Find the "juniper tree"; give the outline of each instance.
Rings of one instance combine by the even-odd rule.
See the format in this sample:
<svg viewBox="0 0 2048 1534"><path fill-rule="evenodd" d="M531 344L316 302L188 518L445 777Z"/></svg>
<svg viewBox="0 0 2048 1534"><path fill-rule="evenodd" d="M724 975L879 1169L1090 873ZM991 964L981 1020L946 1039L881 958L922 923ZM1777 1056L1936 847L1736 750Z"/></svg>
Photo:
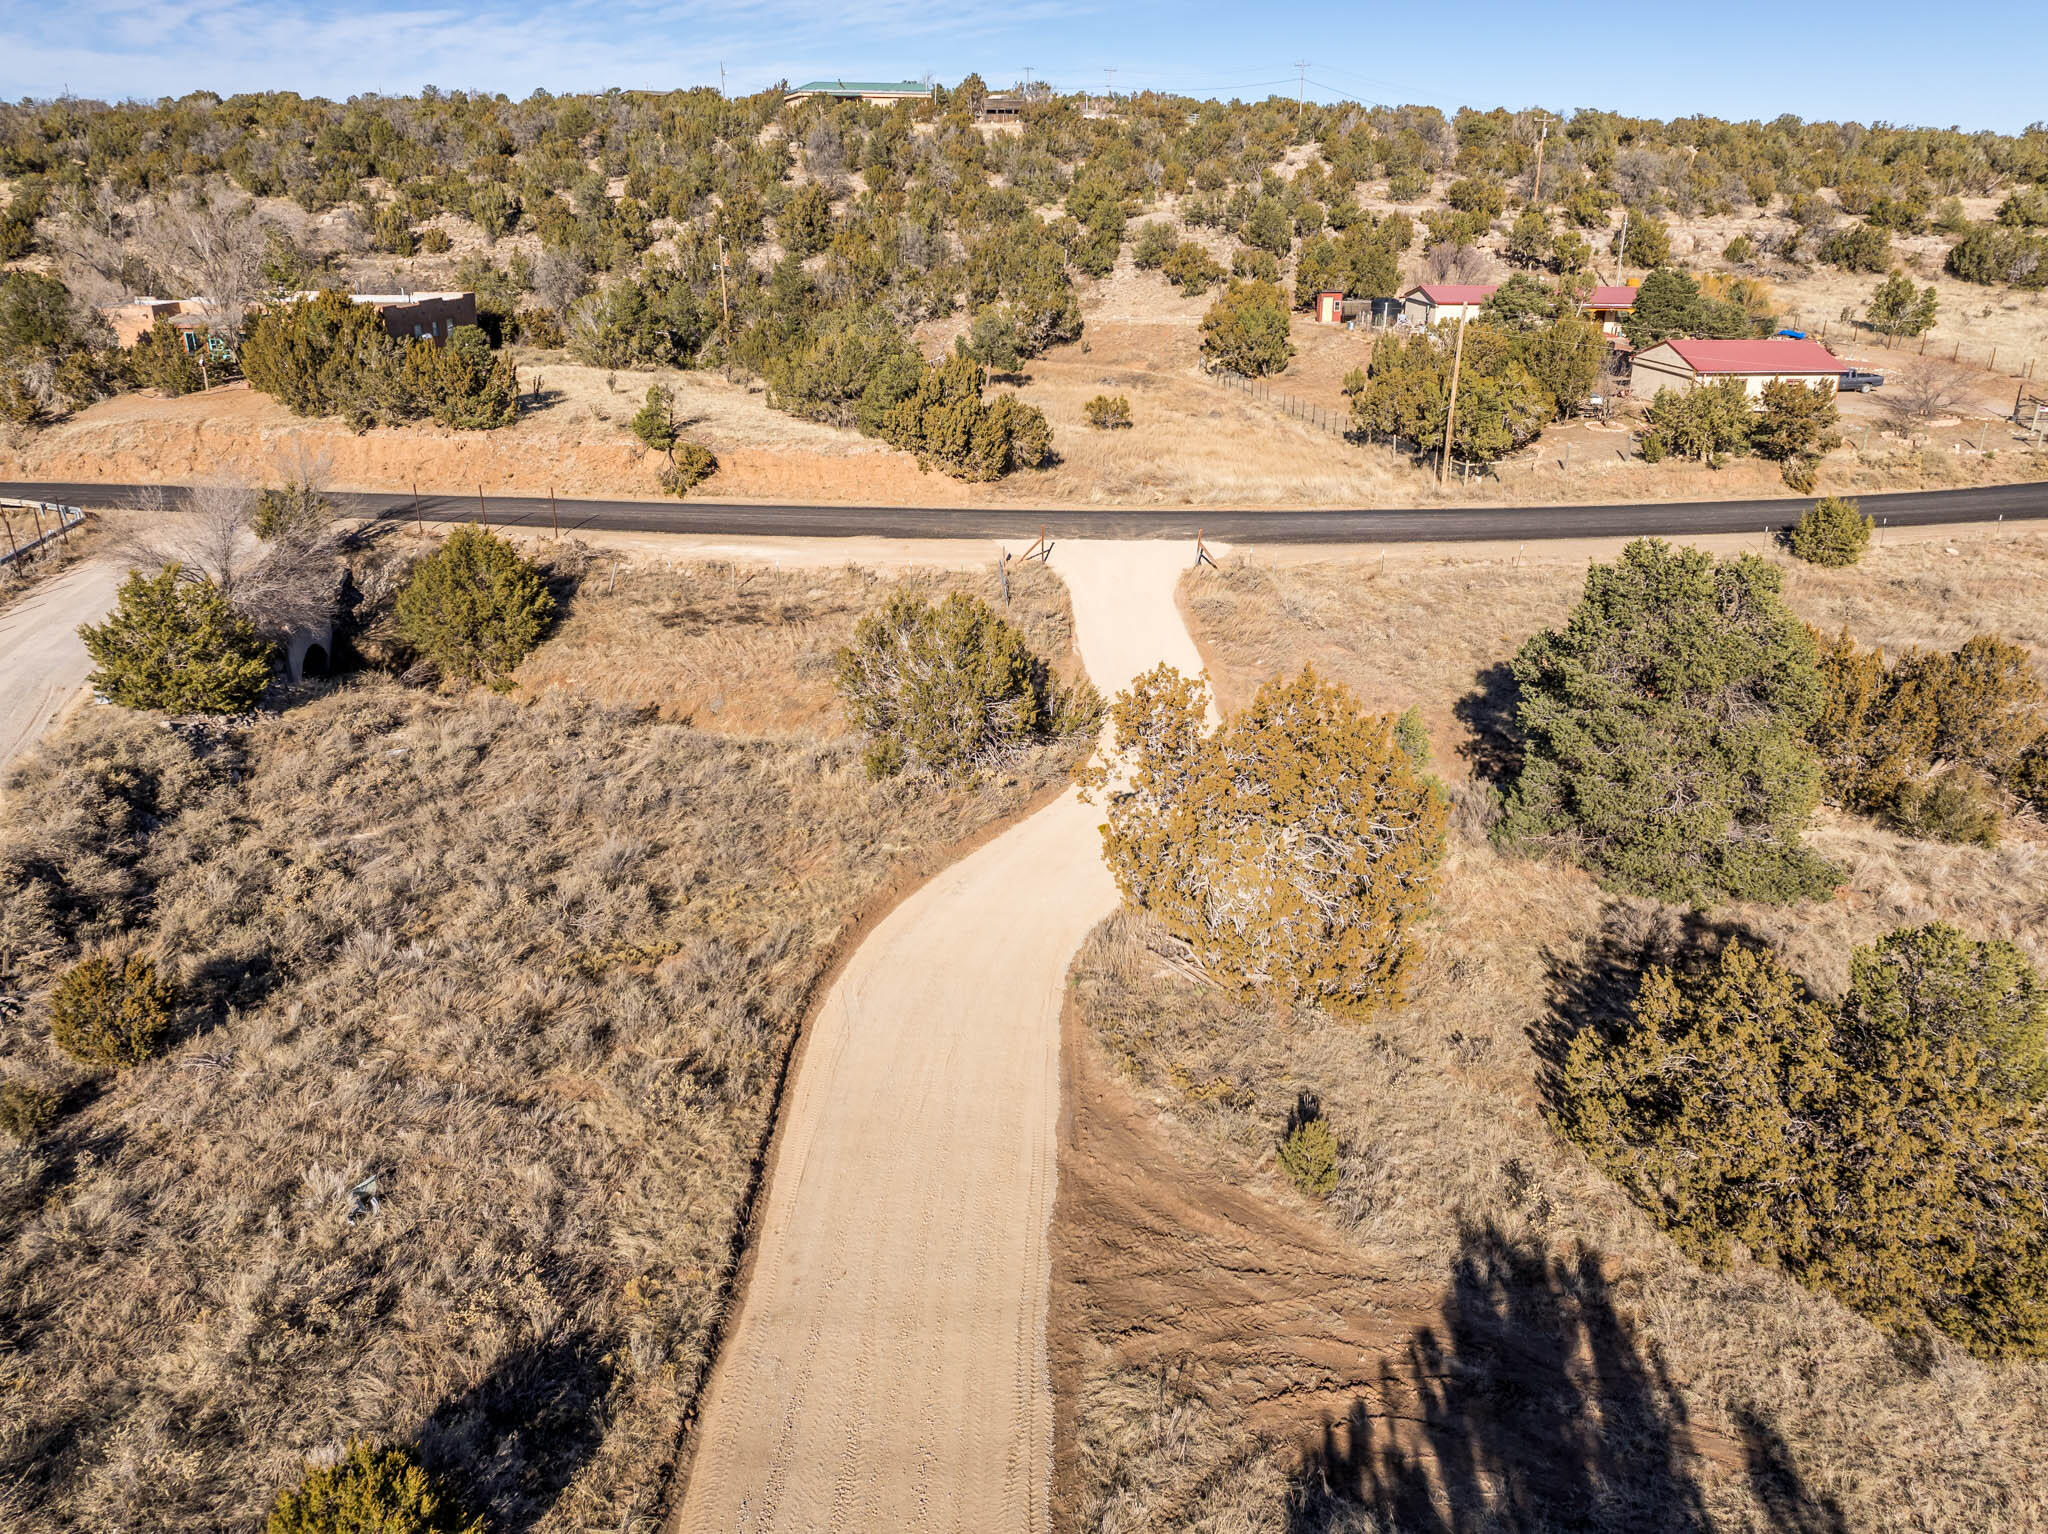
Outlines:
<svg viewBox="0 0 2048 1534"><path fill-rule="evenodd" d="M406 643L450 680L500 685L523 657L540 641L556 608L538 570L507 541L472 525L454 528L440 549L413 565L395 605L396 627Z"/></svg>
<svg viewBox="0 0 2048 1534"><path fill-rule="evenodd" d="M133 571L118 591L116 608L103 623L82 625L79 632L96 667L89 680L95 692L124 707L160 709L174 714L243 712L254 706L271 681L273 649L208 578L187 579L185 567L172 561L151 577Z"/></svg>
<svg viewBox="0 0 2048 1534"><path fill-rule="evenodd" d="M1823 687L1811 632L1781 603L1778 567L1751 555L1721 563L1700 551L1649 539L1630 543L1615 564L1590 568L1583 595L1563 629L1537 634L1514 659L1522 763L1497 834L1505 845L1556 852L1583 864L1613 888L1701 904L1724 898L1794 900L1823 893L1835 884L1834 870L1802 846L1799 836L1820 794L1820 764L1807 734L1823 703Z"/></svg>
<svg viewBox="0 0 2048 1534"><path fill-rule="evenodd" d="M1853 565L1859 561L1870 541L1875 520L1861 513L1855 500L1829 496L1821 498L1800 517L1787 534L1787 545L1796 557L1819 566L1837 568Z"/></svg>
<svg viewBox="0 0 2048 1534"><path fill-rule="evenodd" d="M149 960L133 957L119 961L97 956L78 961L60 977L53 991L50 1006L52 1040L68 1054L89 1065L117 1070L142 1063L160 1051L170 1034L178 993Z"/></svg>
<svg viewBox="0 0 2048 1534"><path fill-rule="evenodd" d="M351 1442L340 1459L329 1466L308 1466L299 1484L281 1491L264 1527L264 1534L482 1534L482 1520L465 1516L445 1491L430 1478L411 1449L394 1446L375 1448L363 1442Z"/></svg>
<svg viewBox="0 0 2048 1534"><path fill-rule="evenodd" d="M910 767L942 773L970 772L993 764L1036 741L1092 729L1101 714L1100 700L1085 680L1070 688L1059 684L1019 630L979 599L956 593L936 606L899 590L882 609L861 619L850 642L834 658L837 684L849 726L867 738L865 762L871 777L885 777Z"/></svg>
<svg viewBox="0 0 2048 1534"><path fill-rule="evenodd" d="M1413 929L1430 906L1445 845L1446 809L1441 790L1400 746L1391 717L1365 714L1349 691L1305 669L1296 679L1268 682L1248 707L1211 733L1206 727L1203 685L1162 666L1139 678L1112 706L1117 743L1131 765L1130 791L1111 798L1104 835L1107 858L1126 899L1153 912L1213 975L1241 987L1359 1017L1399 1000L1420 953Z"/></svg>
<svg viewBox="0 0 2048 1534"><path fill-rule="evenodd" d="M2016 948L1938 925L1897 932L1851 955L1851 988L1839 1004L1820 999L1770 952L1739 942L1685 973L1654 967L1644 978L1630 1016L1613 1032L1591 1027L1572 1040L1559 1076L1552 1110L1558 1126L1619 1182L1688 1250L1711 1266L1725 1265L1737 1244L1899 1332L1931 1324L1986 1358L2048 1354L2048 1077L2041 1046L2048 1016L2040 979Z"/></svg>
<svg viewBox="0 0 2048 1534"><path fill-rule="evenodd" d="M1289 307L1279 287L1268 282L1232 280L1230 286L1211 306L1201 321L1203 358L1210 364L1252 378L1283 371L1295 351L1289 337Z"/></svg>

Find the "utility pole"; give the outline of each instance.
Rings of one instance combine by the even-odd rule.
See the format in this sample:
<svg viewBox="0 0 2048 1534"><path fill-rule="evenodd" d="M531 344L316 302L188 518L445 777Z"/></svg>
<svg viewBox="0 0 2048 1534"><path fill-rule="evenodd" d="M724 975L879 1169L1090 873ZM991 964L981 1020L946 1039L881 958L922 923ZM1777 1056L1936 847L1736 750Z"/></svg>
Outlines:
<svg viewBox="0 0 2048 1534"><path fill-rule="evenodd" d="M1446 481L1448 459L1452 447L1462 356L1462 347L1469 305L1463 305L1461 311L1454 355L1454 364L1449 397L1443 449L1439 460L1438 479L1440 486Z"/></svg>
<svg viewBox="0 0 2048 1534"><path fill-rule="evenodd" d="M722 100L727 99L727 89L726 72L725 67L721 61L719 65L720 73L720 92Z"/></svg>
<svg viewBox="0 0 2048 1534"><path fill-rule="evenodd" d="M1618 287L1624 284L1624 261L1630 212L1625 206L1623 223L1616 247L1617 264L1615 282Z"/></svg>
<svg viewBox="0 0 2048 1534"><path fill-rule="evenodd" d="M1305 95L1305 72L1308 60L1298 60L1297 124L1299 124L1304 111Z"/></svg>
<svg viewBox="0 0 2048 1534"><path fill-rule="evenodd" d="M1536 158L1531 205L1540 208L1541 204L1540 192L1545 143L1547 139L1547 113L1542 126L1536 151Z"/></svg>
<svg viewBox="0 0 2048 1534"><path fill-rule="evenodd" d="M727 262L725 242L721 231L717 237L721 302L723 318L722 329L723 369L726 377L730 380L730 310L727 286Z"/></svg>
<svg viewBox="0 0 2048 1534"><path fill-rule="evenodd" d="M1109 105L1110 109L1114 110L1115 98L1113 79L1117 69L1113 67L1105 67L1105 72Z"/></svg>

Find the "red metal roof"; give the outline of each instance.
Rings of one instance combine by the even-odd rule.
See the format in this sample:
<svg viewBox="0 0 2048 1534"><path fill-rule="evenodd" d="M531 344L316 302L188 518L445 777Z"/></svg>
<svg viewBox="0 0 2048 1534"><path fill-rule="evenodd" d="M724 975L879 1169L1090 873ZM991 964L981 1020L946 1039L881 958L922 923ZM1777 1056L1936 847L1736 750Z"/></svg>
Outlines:
<svg viewBox="0 0 2048 1534"><path fill-rule="evenodd" d="M1695 373L1706 375L1719 374L1840 373L1846 365L1817 341L1786 338L1722 340L1673 338L1666 342Z"/></svg>
<svg viewBox="0 0 2048 1534"><path fill-rule="evenodd" d="M1499 284L1427 284L1410 289L1405 297L1420 294L1433 305L1481 304L1498 290Z"/></svg>
<svg viewBox="0 0 2048 1534"><path fill-rule="evenodd" d="M1583 307L1598 309L1615 309L1632 308L1638 290L1629 286L1604 285L1595 287L1584 301Z"/></svg>

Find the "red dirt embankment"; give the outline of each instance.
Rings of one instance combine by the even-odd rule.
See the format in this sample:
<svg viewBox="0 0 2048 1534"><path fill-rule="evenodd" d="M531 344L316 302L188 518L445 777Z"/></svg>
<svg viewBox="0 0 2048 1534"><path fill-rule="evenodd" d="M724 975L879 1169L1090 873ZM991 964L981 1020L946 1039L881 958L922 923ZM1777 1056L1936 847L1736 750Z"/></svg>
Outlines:
<svg viewBox="0 0 2048 1534"><path fill-rule="evenodd" d="M658 458L624 429L650 376L618 376L613 390L595 370L551 366L544 371L550 401L508 429L457 433L426 423L352 433L339 421L296 417L242 383L176 399L134 393L99 403L67 421L0 446L0 478L121 483L276 482L301 448L324 462L326 483L334 489L399 492L522 494L664 499L657 483ZM705 491L719 499L961 506L987 500L986 489L918 470L915 460L857 436L772 414L759 396L715 378L693 375L677 391L689 434L714 449L720 469Z"/></svg>

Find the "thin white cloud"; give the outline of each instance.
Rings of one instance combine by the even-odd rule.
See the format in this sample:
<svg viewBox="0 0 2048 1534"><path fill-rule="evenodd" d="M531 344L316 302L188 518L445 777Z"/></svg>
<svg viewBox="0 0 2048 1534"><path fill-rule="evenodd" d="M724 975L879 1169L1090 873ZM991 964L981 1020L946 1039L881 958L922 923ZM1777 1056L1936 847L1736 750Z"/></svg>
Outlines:
<svg viewBox="0 0 2048 1534"><path fill-rule="evenodd" d="M9 0L0 4L0 94L45 96L66 89L83 96L148 99L203 88L225 92L282 88L339 97L366 92L412 92L427 83L508 91L691 86L716 82L721 62L736 91L758 89L781 78L833 73L915 74L971 53L976 44L1077 18L1095 9L1085 0L1025 0L1002 9L950 0L772 0L741 6L714 0L627 0L626 4L566 3L531 9L508 2L471 9L434 5L343 6L318 0L80 0L67 6ZM802 52L784 51L790 39L802 39Z"/></svg>

